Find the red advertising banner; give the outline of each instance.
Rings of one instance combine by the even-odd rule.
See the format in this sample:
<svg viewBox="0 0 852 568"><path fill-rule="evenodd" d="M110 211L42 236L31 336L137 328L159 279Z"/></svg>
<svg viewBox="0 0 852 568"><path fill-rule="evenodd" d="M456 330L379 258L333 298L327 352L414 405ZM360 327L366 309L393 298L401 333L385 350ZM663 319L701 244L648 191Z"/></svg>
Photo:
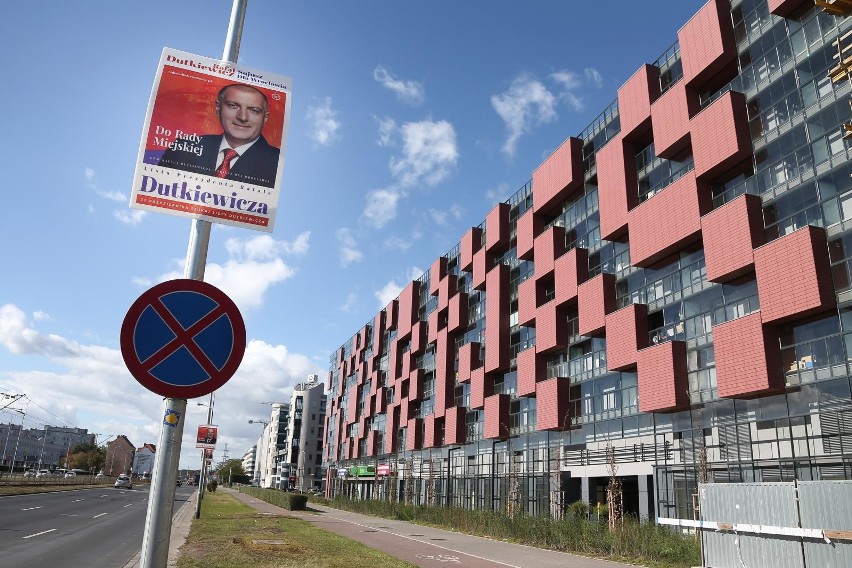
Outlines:
<svg viewBox="0 0 852 568"><path fill-rule="evenodd" d="M145 120L130 203L131 207L183 216L271 232L277 210L291 104L291 78L166 48L163 52L156 75Z"/></svg>
<svg viewBox="0 0 852 568"><path fill-rule="evenodd" d="M218 435L218 426L209 424L205 425L199 425L198 427L196 447L208 449L212 454L212 449L215 448Z"/></svg>

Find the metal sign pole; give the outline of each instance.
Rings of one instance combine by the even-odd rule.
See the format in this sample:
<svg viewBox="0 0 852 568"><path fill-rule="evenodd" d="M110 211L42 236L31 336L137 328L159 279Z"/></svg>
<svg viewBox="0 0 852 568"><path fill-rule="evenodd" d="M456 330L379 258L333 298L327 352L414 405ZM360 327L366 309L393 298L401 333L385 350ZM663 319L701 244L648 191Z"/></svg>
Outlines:
<svg viewBox="0 0 852 568"><path fill-rule="evenodd" d="M178 415L177 423L173 426L168 424L164 418L158 442L148 508L146 518L140 562L140 568L163 568L167 566L171 527L171 521L184 422L186 415L187 399L166 398L164 416L168 417L170 410ZM203 281L211 228L211 222L193 218L186 259L185 278ZM248 0L234 0L222 59L236 64ZM207 467L202 457L202 474Z"/></svg>

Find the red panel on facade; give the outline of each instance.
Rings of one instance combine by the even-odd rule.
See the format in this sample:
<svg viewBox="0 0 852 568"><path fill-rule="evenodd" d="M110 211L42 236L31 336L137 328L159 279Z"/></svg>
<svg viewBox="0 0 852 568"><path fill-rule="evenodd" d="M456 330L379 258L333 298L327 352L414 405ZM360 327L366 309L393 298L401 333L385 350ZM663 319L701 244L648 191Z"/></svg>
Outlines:
<svg viewBox="0 0 852 568"><path fill-rule="evenodd" d="M566 377L556 377L536 384L537 397L536 429L540 431L545 430L566 430L570 424L570 410L569 395L570 379Z"/></svg>
<svg viewBox="0 0 852 568"><path fill-rule="evenodd" d="M651 104L660 96L659 68L645 64L636 71L618 90L618 108L622 135L624 139L631 140L647 131L650 125L651 115Z"/></svg>
<svg viewBox="0 0 852 568"><path fill-rule="evenodd" d="M671 341L640 350L637 369L639 406L640 412L657 412L679 410L689 406L686 350L685 342L679 341Z"/></svg>
<svg viewBox="0 0 852 568"><path fill-rule="evenodd" d="M407 423L406 450L413 450L422 449L423 445L422 434L422 418L412 418Z"/></svg>
<svg viewBox="0 0 852 568"><path fill-rule="evenodd" d="M649 346L647 319L647 306L643 304L632 304L606 315L606 338L607 371L623 371L635 366L638 361L638 350Z"/></svg>
<svg viewBox="0 0 852 568"><path fill-rule="evenodd" d="M389 346L388 371L388 376L392 381L396 381L402 376L401 371L401 356L398 339L393 339Z"/></svg>
<svg viewBox="0 0 852 568"><path fill-rule="evenodd" d="M353 424L357 421L358 417L357 415L358 393L358 385L353 385L349 390L347 412L346 426Z"/></svg>
<svg viewBox="0 0 852 568"><path fill-rule="evenodd" d="M437 424L435 414L429 414L423 418L424 429L423 442L423 448L432 448L437 446L435 446L437 435L436 428Z"/></svg>
<svg viewBox="0 0 852 568"><path fill-rule="evenodd" d="M501 254L508 247L510 236L509 214L510 208L508 204L504 203L498 203L489 213L486 218L486 250L492 253Z"/></svg>
<svg viewBox="0 0 852 568"><path fill-rule="evenodd" d="M763 325L760 311L747 316L717 325L712 328L715 356L718 393L720 397L750 397L758 395L770 394L784 389L785 379L782 368L778 334L774 328Z"/></svg>
<svg viewBox="0 0 852 568"><path fill-rule="evenodd" d="M615 276L611 274L600 274L578 286L578 334L586 336L596 336L604 332L606 325L606 315L615 309Z"/></svg>
<svg viewBox="0 0 852 568"><path fill-rule="evenodd" d="M575 248L562 255L555 260L555 300L557 305L562 305L576 298L579 284L587 280L588 276L588 254L586 249L580 248Z"/></svg>
<svg viewBox="0 0 852 568"><path fill-rule="evenodd" d="M420 368L415 368L410 371L409 376L409 398L412 400L422 400L424 395L424 383L425 371Z"/></svg>
<svg viewBox="0 0 852 568"><path fill-rule="evenodd" d="M412 331L410 348L413 355L417 355L422 354L427 343L427 323L418 320L412 327Z"/></svg>
<svg viewBox="0 0 852 568"><path fill-rule="evenodd" d="M367 438L367 455L374 456L380 453L378 447L378 431L369 431Z"/></svg>
<svg viewBox="0 0 852 568"><path fill-rule="evenodd" d="M712 80L723 84L730 79L713 77L735 61L737 53L730 10L729 0L710 0L678 31L678 41L680 47L684 81L689 86L697 88Z"/></svg>
<svg viewBox="0 0 852 568"><path fill-rule="evenodd" d="M482 248L474 254L473 271L472 270L471 285L473 289L480 290L485 290L487 272L493 265L493 256L488 253L486 249Z"/></svg>
<svg viewBox="0 0 852 568"><path fill-rule="evenodd" d="M418 319L418 307L420 291L420 281L411 281L401 292L398 299L398 316L397 335L399 339L405 339L411 331L411 327Z"/></svg>
<svg viewBox="0 0 852 568"><path fill-rule="evenodd" d="M388 406L386 412L386 426L384 438L385 452L387 453L391 453L398 450L397 445L397 432L400 426L399 417L399 406L397 402Z"/></svg>
<svg viewBox="0 0 852 568"><path fill-rule="evenodd" d="M385 311L385 321L386 329L392 330L397 328L397 323L398 303L396 299L394 299L386 306Z"/></svg>
<svg viewBox="0 0 852 568"><path fill-rule="evenodd" d="M493 380L490 375L486 375L484 367L480 367L471 371L470 402L470 409L480 409L484 407L484 401L486 394L491 394L493 384Z"/></svg>
<svg viewBox="0 0 852 568"><path fill-rule="evenodd" d="M814 0L768 0L768 6L771 13L785 18L789 18L798 14L814 6Z"/></svg>
<svg viewBox="0 0 852 568"><path fill-rule="evenodd" d="M373 332L373 354L374 360L378 360L384 352L382 351L385 328L385 312L381 311L374 317Z"/></svg>
<svg viewBox="0 0 852 568"><path fill-rule="evenodd" d="M752 155L752 147L748 125L745 96L739 92L729 91L693 117L691 121L691 136L696 178L711 180Z"/></svg>
<svg viewBox="0 0 852 568"><path fill-rule="evenodd" d="M483 437L486 439L503 439L509 437L509 409L510 397L506 394L498 394L490 396L485 399L484 412L484 430Z"/></svg>
<svg viewBox="0 0 852 568"><path fill-rule="evenodd" d="M436 342L438 337L439 330L439 311L436 309L429 313L428 318L428 330L427 339L429 344Z"/></svg>
<svg viewBox="0 0 852 568"><path fill-rule="evenodd" d="M378 387L376 390L374 405L374 414L380 414L387 412L386 390L384 387Z"/></svg>
<svg viewBox="0 0 852 568"><path fill-rule="evenodd" d="M412 408L412 401L408 397L404 397L399 401L400 417L400 423L403 424L407 423L409 419L413 417Z"/></svg>
<svg viewBox="0 0 852 568"><path fill-rule="evenodd" d="M701 217L701 221L707 280L713 282L728 282L754 270L754 249L764 244L764 238L761 197L745 194Z"/></svg>
<svg viewBox="0 0 852 568"><path fill-rule="evenodd" d="M570 332L567 319L567 310L565 306L559 307L554 300L539 307L536 311L536 351L542 353L564 349L568 346Z"/></svg>
<svg viewBox="0 0 852 568"><path fill-rule="evenodd" d="M651 106L651 110L654 150L657 156L666 159L672 159L690 145L690 118L699 111L698 98L692 91L688 90L684 81L680 81L660 96Z"/></svg>
<svg viewBox="0 0 852 568"><path fill-rule="evenodd" d="M447 331L439 332L435 356L434 412L437 417L443 417L445 409L453 406L455 378L455 342L450 340Z"/></svg>
<svg viewBox="0 0 852 568"><path fill-rule="evenodd" d="M442 311L448 307L450 299L457 293L458 287L458 278L454 275L448 275L439 284L438 302L437 309Z"/></svg>
<svg viewBox="0 0 852 568"><path fill-rule="evenodd" d="M710 209L710 193L698 187L694 171L692 170L631 211L629 215L630 239L630 261L633 266L648 267L676 253L686 245L699 240L701 235L701 215Z"/></svg>
<svg viewBox="0 0 852 568"><path fill-rule="evenodd" d="M775 323L788 321L834 309L836 304L827 249L827 239L825 229L808 226L755 249L755 268L763 323Z"/></svg>
<svg viewBox="0 0 852 568"><path fill-rule="evenodd" d="M572 192L582 187L583 180L582 140L569 136L533 173L533 182L532 187L534 212L550 213L557 209L563 201L569 198Z"/></svg>
<svg viewBox="0 0 852 568"><path fill-rule="evenodd" d="M509 268L506 264L498 264L486 276L486 292L485 367L486 372L508 369L509 358Z"/></svg>
<svg viewBox="0 0 852 568"><path fill-rule="evenodd" d="M607 240L621 240L627 232L628 222L628 212L638 203L637 182L637 174L632 146L624 142L620 134L612 139L598 151L596 155L600 225L601 237Z"/></svg>
<svg viewBox="0 0 852 568"><path fill-rule="evenodd" d="M482 228L475 227L468 230L462 238L460 244L459 266L461 270L468 272L472 270L474 254L480 250L482 241Z"/></svg>
<svg viewBox="0 0 852 568"><path fill-rule="evenodd" d="M438 292L440 282L447 276L447 266L448 262L447 258L442 256L435 260L432 265L430 271L430 284L429 291L431 295L436 295Z"/></svg>
<svg viewBox="0 0 852 568"><path fill-rule="evenodd" d="M465 422L466 409L462 407L454 407L447 410L445 416L444 444L449 445L456 444L460 444L464 442L466 429Z"/></svg>
<svg viewBox="0 0 852 568"><path fill-rule="evenodd" d="M517 396L536 396L536 383L546 379L546 367L544 357L536 353L536 347L531 347L519 353L517 357Z"/></svg>
<svg viewBox="0 0 852 568"><path fill-rule="evenodd" d="M524 326L530 326L534 325L537 305L537 285L534 278L529 278L518 285L518 324Z"/></svg>
<svg viewBox="0 0 852 568"><path fill-rule="evenodd" d="M401 354L400 375L403 378L409 376L412 371L412 355L410 350L405 351Z"/></svg>
<svg viewBox="0 0 852 568"><path fill-rule="evenodd" d="M534 213L533 209L528 209L524 214L520 216L516 222L516 254L519 259L532 260L534 253L534 244L535 238L539 235L543 228L544 224L540 215Z"/></svg>
<svg viewBox="0 0 852 568"><path fill-rule="evenodd" d="M565 252L565 233L563 227L552 226L537 237L534 242L535 254L534 253L535 262L534 278L537 282L544 278L552 276L556 258L562 256Z"/></svg>
<svg viewBox="0 0 852 568"><path fill-rule="evenodd" d="M464 383L469 381L473 370L481 366L480 357L480 353L481 347L479 342L473 342L462 345L459 349L457 379L459 383Z"/></svg>

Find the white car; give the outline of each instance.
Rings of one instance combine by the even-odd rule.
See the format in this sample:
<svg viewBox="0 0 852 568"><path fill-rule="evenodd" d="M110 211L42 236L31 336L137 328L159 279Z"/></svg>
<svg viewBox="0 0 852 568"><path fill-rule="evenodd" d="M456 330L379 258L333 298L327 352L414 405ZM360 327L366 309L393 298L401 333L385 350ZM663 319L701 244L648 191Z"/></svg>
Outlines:
<svg viewBox="0 0 852 568"><path fill-rule="evenodd" d="M36 478L42 478L49 477L53 475L49 470L43 469L44 470L39 470L35 475Z"/></svg>
<svg viewBox="0 0 852 568"><path fill-rule="evenodd" d="M64 477L65 479L74 478L76 477L76 473L72 471L71 471L64 473Z"/></svg>
<svg viewBox="0 0 852 568"><path fill-rule="evenodd" d="M114 487L117 488L121 488L132 489L132 481L130 477L126 475L119 475L115 482Z"/></svg>

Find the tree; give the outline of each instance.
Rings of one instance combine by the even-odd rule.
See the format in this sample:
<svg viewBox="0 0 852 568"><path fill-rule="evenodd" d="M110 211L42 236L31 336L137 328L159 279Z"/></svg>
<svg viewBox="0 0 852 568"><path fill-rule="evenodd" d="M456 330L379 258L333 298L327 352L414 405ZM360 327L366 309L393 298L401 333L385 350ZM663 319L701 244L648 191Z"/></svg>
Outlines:
<svg viewBox="0 0 852 568"><path fill-rule="evenodd" d="M216 475L220 483L250 483L250 476L248 476L244 470L240 459L229 459L218 464L215 469Z"/></svg>
<svg viewBox="0 0 852 568"><path fill-rule="evenodd" d="M71 449L68 456L68 467L74 469L84 469L88 471L96 471L102 469L105 459L106 450L103 448L98 447L92 444L79 444Z"/></svg>

